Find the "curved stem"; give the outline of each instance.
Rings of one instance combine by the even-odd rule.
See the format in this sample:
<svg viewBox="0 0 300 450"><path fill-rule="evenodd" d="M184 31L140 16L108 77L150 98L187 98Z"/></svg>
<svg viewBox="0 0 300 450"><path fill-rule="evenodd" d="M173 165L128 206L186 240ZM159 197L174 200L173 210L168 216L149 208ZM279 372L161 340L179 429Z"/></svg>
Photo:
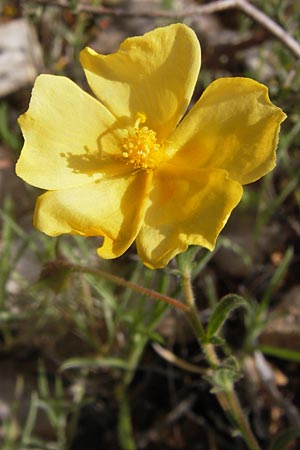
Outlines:
<svg viewBox="0 0 300 450"><path fill-rule="evenodd" d="M220 405L226 414L232 419L239 430L245 442L250 450L261 450L259 445L251 429L247 419L243 411L234 389L233 385L230 381L224 390L215 392L217 398ZM186 298L186 303L189 307L189 310L185 312L186 316L191 324L197 338L200 346L203 351L207 361L212 370L216 369L220 366L220 362L216 353L214 347L211 343L205 342L205 331L201 322L199 316L195 303L192 286L190 271L186 268L182 271L183 281L183 286Z"/></svg>
<svg viewBox="0 0 300 450"><path fill-rule="evenodd" d="M173 298L166 295L160 293L154 290L142 287L135 283L128 281L123 278L109 273L105 271L100 269L90 268L84 266L72 264L64 262L59 263L65 268L72 272L76 272L85 273L103 278L116 284L120 286L126 287L131 289L145 296L162 301L186 313L190 309L185 304Z"/></svg>

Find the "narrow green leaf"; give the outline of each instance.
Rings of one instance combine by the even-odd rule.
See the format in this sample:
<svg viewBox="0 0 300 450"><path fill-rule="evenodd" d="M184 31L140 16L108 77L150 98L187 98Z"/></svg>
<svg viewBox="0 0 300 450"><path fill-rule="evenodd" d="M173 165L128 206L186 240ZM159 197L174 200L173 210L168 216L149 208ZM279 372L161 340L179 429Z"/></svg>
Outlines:
<svg viewBox="0 0 300 450"><path fill-rule="evenodd" d="M235 309L242 306L246 306L247 302L243 297L233 294L228 294L220 300L213 312L207 327L206 334L206 339L209 341L219 332L230 313Z"/></svg>
<svg viewBox="0 0 300 450"><path fill-rule="evenodd" d="M2 101L0 105L0 138L4 143L6 145L14 150L15 150L19 151L21 147L21 140L19 136L13 131L15 130L11 130L9 124L9 115L8 104Z"/></svg>
<svg viewBox="0 0 300 450"><path fill-rule="evenodd" d="M260 304L260 311L263 313L268 307L271 299L274 293L282 281L286 274L292 261L294 253L293 248L289 247L286 252L280 264L277 268L271 279L267 289L266 290Z"/></svg>
<svg viewBox="0 0 300 450"><path fill-rule="evenodd" d="M285 430L276 437L275 438L271 444L269 448L269 450L281 450L286 449L288 444L292 442L295 439L299 439L300 437L300 428L296 427L295 427L290 428Z"/></svg>
<svg viewBox="0 0 300 450"><path fill-rule="evenodd" d="M299 185L299 171L297 171L289 180L286 185L279 194L275 196L273 201L267 205L267 207L265 211L260 218L258 222L258 231L262 230L263 225L265 225L275 213L290 194L295 191L295 190Z"/></svg>
<svg viewBox="0 0 300 450"><path fill-rule="evenodd" d="M93 358L71 358L67 360L60 366L60 371L71 369L77 368L75 369L84 368L95 369L107 367L109 368L130 369L128 362L118 358L110 358L97 357Z"/></svg>
<svg viewBox="0 0 300 450"><path fill-rule="evenodd" d="M292 350L284 348L277 347L271 346L262 345L257 348L265 354L271 356L277 357L283 359L295 362L300 362L300 351Z"/></svg>
<svg viewBox="0 0 300 450"><path fill-rule="evenodd" d="M0 324L3 323L5 323L19 321L30 318L30 314L26 312L18 312L14 313L7 311L0 311Z"/></svg>
<svg viewBox="0 0 300 450"><path fill-rule="evenodd" d="M6 284L10 276L12 269L12 244L14 235L11 227L9 223L4 219L2 228L2 232L0 236L1 241L0 256L0 310L4 310L6 301ZM13 204L11 199L9 196L4 199L4 212L8 215L12 217L13 213Z"/></svg>

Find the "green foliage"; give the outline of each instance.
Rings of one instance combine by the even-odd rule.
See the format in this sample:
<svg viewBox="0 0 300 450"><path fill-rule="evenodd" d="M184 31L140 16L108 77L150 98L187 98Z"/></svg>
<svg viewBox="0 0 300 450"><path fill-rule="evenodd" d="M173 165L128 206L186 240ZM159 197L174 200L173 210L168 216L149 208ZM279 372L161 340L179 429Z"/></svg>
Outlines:
<svg viewBox="0 0 300 450"><path fill-rule="evenodd" d="M220 300L220 301L216 306L213 312L206 329L206 339L209 343L213 337L217 335L231 312L237 308L242 306L245 307L247 301L243 297L236 295L232 294L228 294Z"/></svg>
<svg viewBox="0 0 300 450"><path fill-rule="evenodd" d="M231 392L234 384L242 377L242 373L238 362L236 358L231 356L224 360L220 366L213 372L212 376L207 378L210 382L212 386L211 392L215 393L222 392Z"/></svg>
<svg viewBox="0 0 300 450"><path fill-rule="evenodd" d="M248 352L255 348L258 338L263 331L265 326L271 318L268 318L270 303L275 292L279 287L283 280L287 272L292 261L293 253L293 249L288 248L280 264L275 271L260 301L257 301L253 299L249 301L246 305L245 326L246 324L246 337L244 343L244 348L246 352Z"/></svg>
<svg viewBox="0 0 300 450"><path fill-rule="evenodd" d="M34 349L40 353L42 358L35 369L38 374L36 386L32 389L26 421L20 424L18 413L21 405L20 392L27 379L22 375L16 381L15 398L11 414L3 423L3 450L23 450L30 448L53 450L67 450L76 431L80 408L97 395L100 381L105 375L111 400L118 410L118 431L120 444L124 450L135 450L130 394L136 372L142 367L144 354L152 341L165 342L157 327L167 311L165 304L147 299L127 288L116 286L104 279L84 273L74 274L59 265L60 260L91 267L100 267L110 273L116 273L133 282L179 299L184 297L178 276L184 268L191 272L197 302L200 306L205 332L205 342L216 346L222 362L216 371L207 377L214 393L230 391L236 381L244 382L242 371L244 359L258 349L268 356L299 365L300 351L273 345L261 345L259 340L272 316L273 309L281 299L281 292L288 292L299 263L300 163L300 64L281 43L274 39L267 39L260 47L251 45L255 52L255 65L250 65L232 45L228 58L233 64L224 68L217 53L213 66L203 67L200 78L201 88L218 76L246 75L268 84L273 101L284 109L288 117L283 125L278 151L277 168L258 184L246 188L243 201L229 222L238 225L242 214L255 219L251 238L260 251L258 260L226 228L213 253L192 246L166 269L154 272L146 269L130 255L115 262L100 261L95 255L97 241L80 237L49 238L34 230L25 230L18 216L18 207L9 196L0 208L0 315L1 353L8 354L18 347ZM79 83L83 83L83 75L75 61L84 46L96 41L99 32L105 35L105 24L101 29L102 19L112 26L110 19L83 14L74 14L78 0L70 1L70 11L62 13L59 8L41 7L23 1L24 13L38 29L42 40L46 70L51 73L70 76ZM258 0L254 3L299 40L299 1ZM15 154L21 145L11 101L7 99L0 104L0 139ZM218 253L231 251L228 263L229 268L233 257L246 267L246 274L234 276L218 265ZM268 450L281 450L299 436L299 428L291 428L277 435ZM51 441L37 435L36 425L42 410L55 437ZM237 308L242 308L242 313L235 320L238 324L238 347L230 346L230 316ZM237 37L256 28L251 21L239 15L233 30ZM29 256L35 261L36 273L34 279L27 279L20 269ZM279 228L272 246L264 246L261 239L275 227ZM265 274L270 268L270 276L261 284L255 269L262 266ZM188 345L175 342L176 350L182 351L184 358L189 358ZM49 355L56 361L55 375L48 370L46 362ZM70 396L65 379L71 380L77 387L76 395ZM158 2L166 10L172 10L176 2L168 0ZM203 40L203 54L206 59L213 46ZM278 265L271 263L272 251L282 254ZM86 387L95 377L98 383L89 392ZM249 281L248 274L257 277L252 285ZM102 1L92 1L93 5L101 5Z"/></svg>
<svg viewBox="0 0 300 450"><path fill-rule="evenodd" d="M270 447L269 446L269 450L281 450L289 447L287 445L293 442L295 438L300 438L300 429L299 427L295 427L286 430L278 435L273 441Z"/></svg>
<svg viewBox="0 0 300 450"><path fill-rule="evenodd" d="M0 282L0 310L4 309L5 305L5 298L6 284L10 274L12 267L12 257L11 252L13 235L12 228L8 221L3 221L1 240L3 242L2 247L0 253L0 275L1 273ZM12 203L10 199L6 198L4 203L3 214L9 216L12 212Z"/></svg>
<svg viewBox="0 0 300 450"><path fill-rule="evenodd" d="M60 345L61 340L70 339L70 333L78 336L85 353L82 357L78 357L76 344L69 354L62 355L60 369L63 373L70 370L77 372L79 378L83 372L85 379L91 372L110 369L112 381L122 386L123 395L116 395L114 401L120 403L120 438L125 439L123 422L130 422L130 417L123 416L129 409L123 404L127 396L126 392L134 375L145 347L150 340L160 340L160 336L155 332L155 327L166 310L165 304L139 298L128 288L118 292L116 287L103 279L88 275L74 276L60 264L60 258L91 265L91 243L77 238L57 241L47 238L36 246L25 233L21 232L13 218L11 202L7 200L5 205L2 238L7 245L2 247L1 270L3 309L0 314L0 328L6 339L7 346L16 345L18 341L29 342L36 334L40 333L41 342L50 330L55 330L53 345ZM81 402L73 406L67 399L62 379L58 374L55 383L55 392L53 397L45 369L41 365L38 392L33 392L27 421L22 435L18 432L11 442L9 430L15 425L13 421L7 423L7 440L4 450L12 450L18 445L44 445L35 435L35 424L40 411L44 411L52 428L57 434L57 443L53 446L53 450L65 450L70 443L71 436L67 432L67 418L77 416L81 406L86 400L83 392ZM7 298L7 282L13 277L17 277L16 266L28 248L39 256L44 252L41 262L48 257L59 253L58 259L45 263L41 272L36 274L36 284L25 287L23 293L27 298L20 312L12 313ZM131 274L130 281L137 282L146 287L156 285L161 293L168 291L168 278L165 274L148 271L138 263L131 265ZM18 236L21 250L13 257L11 250L11 242ZM9 332L11 326L17 326L19 330L18 335L14 337ZM118 343L121 333L123 344ZM35 324L34 330L31 325L33 320Z"/></svg>
<svg viewBox="0 0 300 450"><path fill-rule="evenodd" d="M6 146L16 151L19 151L21 147L21 140L19 136L20 132L16 133L16 125L13 130L9 123L9 111L8 104L2 100L0 103L0 142L2 141Z"/></svg>
<svg viewBox="0 0 300 450"><path fill-rule="evenodd" d="M281 348L273 346L261 345L259 345L258 348L261 351L266 355L276 357L285 360L298 363L300 362L300 351L290 350L292 349L286 348Z"/></svg>

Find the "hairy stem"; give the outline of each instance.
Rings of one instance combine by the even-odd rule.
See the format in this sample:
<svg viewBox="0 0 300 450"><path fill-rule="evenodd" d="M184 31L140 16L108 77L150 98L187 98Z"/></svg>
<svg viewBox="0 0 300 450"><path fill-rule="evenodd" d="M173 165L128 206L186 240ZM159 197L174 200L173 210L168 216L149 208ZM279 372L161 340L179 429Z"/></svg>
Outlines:
<svg viewBox="0 0 300 450"><path fill-rule="evenodd" d="M191 275L188 269L184 267L183 274L183 287L185 295L185 304L165 295L159 293L151 289L145 288L115 275L108 273L100 269L95 269L73 264L62 262L63 266L72 272L76 272L85 273L100 277L112 282L118 285L130 288L142 295L163 301L184 312L194 331L200 346L203 351L210 368L214 370L219 367L220 363L214 348L212 344L205 342L205 331L200 319L196 306L192 288ZM220 405L226 414L231 418L241 434L244 440L248 446L249 450L261 450L253 434L231 383L228 383L228 387L222 391L215 392Z"/></svg>
<svg viewBox="0 0 300 450"><path fill-rule="evenodd" d="M66 263L62 262L61 264L72 272L76 272L85 273L103 278L116 284L120 286L126 287L131 289L135 291L144 296L163 301L164 302L184 312L187 312L189 308L183 303L173 298L166 295L160 293L154 290L140 286L138 284L128 281L123 278L109 273L105 271L100 269L90 268L84 266Z"/></svg>
<svg viewBox="0 0 300 450"><path fill-rule="evenodd" d="M227 415L231 418L238 429L245 442L250 450L260 450L260 447L251 429L247 419L242 409L232 383L230 381L223 391L216 391L215 394L221 407ZM207 342L203 339L205 335L205 331L202 324L196 307L192 288L191 277L187 268L183 272L183 285L186 298L186 303L189 307L189 310L185 312L186 316L191 324L202 350L211 369L215 370L220 366L220 362L212 344Z"/></svg>

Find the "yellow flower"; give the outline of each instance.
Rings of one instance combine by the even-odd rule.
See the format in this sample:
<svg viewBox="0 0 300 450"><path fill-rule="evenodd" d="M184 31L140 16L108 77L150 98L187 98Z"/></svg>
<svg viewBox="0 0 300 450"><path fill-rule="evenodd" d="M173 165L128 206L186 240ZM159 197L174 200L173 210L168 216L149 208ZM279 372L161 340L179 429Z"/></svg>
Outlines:
<svg viewBox="0 0 300 450"><path fill-rule="evenodd" d="M89 84L97 99L84 92L70 80L61 76L43 75L37 77L28 111L19 119L25 141L16 169L18 175L30 184L49 191L38 197L34 217L34 224L38 229L51 236L69 233L87 236L102 236L104 240L97 253L104 258L114 258L124 253L135 240L138 253L144 264L151 268L163 267L177 254L184 251L192 243L212 250L218 236L233 209L242 197L242 185L259 179L274 167L279 128L286 115L269 101L267 87L248 78L225 78L214 81L188 113L182 118L189 104L200 68L200 47L195 33L184 24L173 24L124 41L116 53L104 56L86 47L81 54L81 62Z"/></svg>

